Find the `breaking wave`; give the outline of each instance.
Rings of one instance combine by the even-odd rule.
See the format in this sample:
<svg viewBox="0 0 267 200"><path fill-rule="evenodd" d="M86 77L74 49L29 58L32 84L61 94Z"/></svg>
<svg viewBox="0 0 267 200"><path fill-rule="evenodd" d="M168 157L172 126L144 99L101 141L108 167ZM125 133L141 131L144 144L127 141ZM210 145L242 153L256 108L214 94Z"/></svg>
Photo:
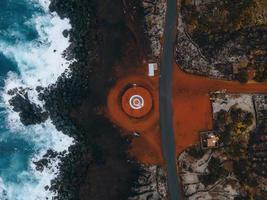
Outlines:
<svg viewBox="0 0 267 200"><path fill-rule="evenodd" d="M71 29L68 19L61 20L55 13L49 13L48 9L49 1L43 0L4 0L3 8L0 8L0 83L1 89L0 112L0 200L40 200L51 199L55 194L48 190L46 186L50 186L50 181L59 173L57 167L60 160L54 160L50 166L41 172L37 171L33 162L39 159L50 149L60 152L67 151L69 146L74 143L73 139L56 130L50 119L39 125L24 126L20 121L18 113L14 112L8 102L11 97L7 92L11 89L20 87L29 89L29 99L41 106L44 104L37 99L38 92L34 89L38 86L46 87L50 84L55 83L59 75L67 70L70 62L64 59L62 55L64 51L69 45L68 38L63 37L62 32L66 29ZM12 23L5 24L6 19L3 17L12 17ZM5 11L12 10L12 16L8 16Z"/></svg>

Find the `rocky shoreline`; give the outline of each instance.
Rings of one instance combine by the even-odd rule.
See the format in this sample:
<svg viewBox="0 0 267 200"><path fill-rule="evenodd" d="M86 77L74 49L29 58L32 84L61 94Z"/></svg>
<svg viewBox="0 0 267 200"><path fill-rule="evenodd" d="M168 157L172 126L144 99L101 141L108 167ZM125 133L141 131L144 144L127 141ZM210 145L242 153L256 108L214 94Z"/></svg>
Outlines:
<svg viewBox="0 0 267 200"><path fill-rule="evenodd" d="M40 98L45 101L45 108L49 111L51 118L57 129L75 138L77 144L70 148L70 153L62 159L62 163L60 167L60 174L54 181L50 190L55 190L59 193L57 199L126 199L134 193L130 190L137 181L138 174L141 169L138 163L126 153L129 149L130 141L126 138L122 138L119 129L115 127L102 115L98 115L96 111L99 107L104 107L107 93L114 81L111 77L112 66L119 61L123 51L123 42L119 40L124 37L125 31L119 31L126 28L121 15L122 10L116 11L117 7L120 8L119 2L112 4L108 2L108 7L100 11L104 13L97 13L100 10L98 1L67 1L63 3L62 1L52 1L50 7L50 11L55 11L62 17L69 17L72 27L69 33L71 44L69 48L66 52L66 56L71 59L73 56L77 61L70 66L71 74L69 78L67 74L60 77L55 85L46 88ZM112 39L107 31L113 32L119 36ZM115 55L111 49L115 44L118 49ZM114 10L114 15L110 18L108 10Z"/></svg>
<svg viewBox="0 0 267 200"><path fill-rule="evenodd" d="M124 3L119 0L112 1L106 0L83 0L69 1L51 0L50 8L51 12L57 12L61 18L68 18L72 26L71 30L62 33L65 37L69 36L71 44L64 54L67 60L76 59L65 72L58 79L56 83L45 88L37 87L36 91L39 95L38 99L43 103L43 107L31 102L27 95L28 88L20 88L9 91L12 97L9 103L13 106L13 110L20 113L21 122L25 125L41 123L50 118L57 129L75 139L75 144L69 148L69 152L58 153L50 150L38 161L34 161L37 170L41 171L48 166L56 159L60 159L59 174L51 183L51 187L47 186L44 188L58 193L54 199L60 200L115 199L119 200L134 199L145 199L145 195L139 192L144 189L144 185L140 184L140 178L145 174L152 178L147 179L147 187L153 189L152 195L156 195L157 199L166 199L166 185L164 171L158 167L148 167L140 165L135 159L128 154L132 138L123 137L119 128L114 126L105 116L104 108L106 104L107 93L117 79L113 74L113 67L117 65L124 65L129 68L141 62L147 51L143 44L146 39L142 36L144 19L143 8L140 1L124 1ZM139 49L131 47L137 40ZM159 194L158 184L160 188L162 194ZM127 9L133 12L124 13ZM160 176L162 181L157 181ZM148 197L151 195L149 191Z"/></svg>

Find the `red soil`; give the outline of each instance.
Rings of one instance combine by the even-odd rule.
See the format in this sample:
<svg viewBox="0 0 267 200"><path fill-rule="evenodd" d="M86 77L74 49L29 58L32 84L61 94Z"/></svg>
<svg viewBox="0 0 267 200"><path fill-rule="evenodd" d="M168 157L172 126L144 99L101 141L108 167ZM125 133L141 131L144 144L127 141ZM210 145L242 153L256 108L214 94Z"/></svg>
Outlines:
<svg viewBox="0 0 267 200"><path fill-rule="evenodd" d="M175 63L173 71L173 105L174 109L173 116L173 123L175 135L177 155L183 151L183 150L199 141L199 131L212 129L212 111L211 104L209 98L209 93L213 91L223 90L226 89L226 92L235 93L262 93L267 92L267 83L257 83L241 84L236 81L225 81L207 78L190 74L183 72Z"/></svg>
<svg viewBox="0 0 267 200"><path fill-rule="evenodd" d="M133 75L125 77L126 72L120 72L120 79L115 86L110 92L108 99L107 114L113 122L124 129L124 134L128 134L133 131L141 132L141 136L133 140L130 153L137 158L140 162L150 164L163 164L161 148L159 123L158 78L150 78L146 75L145 66L141 66L137 68L130 70ZM209 92L226 89L227 92L236 93L267 93L267 83L257 83L241 84L235 81L226 81L218 80L197 76L183 72L176 64L174 64L173 71L173 122L177 155L186 148L198 142L199 138L199 131L204 130L212 129L212 111L209 99ZM121 108L119 99L126 86L133 83L136 83L148 89L152 95L153 103L153 107L149 114L142 118L138 119L129 117Z"/></svg>

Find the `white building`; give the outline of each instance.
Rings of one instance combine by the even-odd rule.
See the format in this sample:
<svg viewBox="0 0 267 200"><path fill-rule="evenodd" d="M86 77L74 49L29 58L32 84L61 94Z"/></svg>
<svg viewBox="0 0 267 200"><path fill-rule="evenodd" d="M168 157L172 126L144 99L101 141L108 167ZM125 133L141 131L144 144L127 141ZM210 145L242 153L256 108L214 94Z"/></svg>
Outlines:
<svg viewBox="0 0 267 200"><path fill-rule="evenodd" d="M155 76L155 72L158 68L158 67L157 63L149 63L148 66L148 76L152 77Z"/></svg>

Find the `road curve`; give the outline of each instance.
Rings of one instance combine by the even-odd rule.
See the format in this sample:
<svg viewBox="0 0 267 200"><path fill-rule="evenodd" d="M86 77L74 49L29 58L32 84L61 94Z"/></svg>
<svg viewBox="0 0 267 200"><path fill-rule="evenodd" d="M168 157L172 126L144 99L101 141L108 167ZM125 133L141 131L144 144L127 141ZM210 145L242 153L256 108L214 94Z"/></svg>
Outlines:
<svg viewBox="0 0 267 200"><path fill-rule="evenodd" d="M168 187L170 200L181 200L180 184L177 177L176 158L175 144L173 127L172 112L172 73L174 45L175 41L176 32L177 14L177 5L176 0L167 0L167 8L165 24L164 31L164 35L163 50L161 59L160 76L160 95L159 99L160 103L160 120L161 136L163 155L166 163L168 176Z"/></svg>

